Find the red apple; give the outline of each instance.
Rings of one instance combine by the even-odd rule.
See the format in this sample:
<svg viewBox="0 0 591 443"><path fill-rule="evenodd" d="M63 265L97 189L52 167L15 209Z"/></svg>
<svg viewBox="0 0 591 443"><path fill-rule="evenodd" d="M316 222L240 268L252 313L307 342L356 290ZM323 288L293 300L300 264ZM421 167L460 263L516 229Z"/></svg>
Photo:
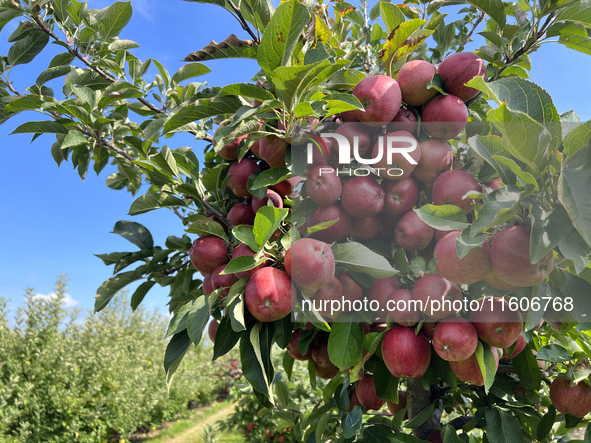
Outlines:
<svg viewBox="0 0 591 443"><path fill-rule="evenodd" d="M418 128L417 118L414 112L408 109L400 109L395 118L387 126L387 131L390 132L400 131L400 130L415 134Z"/></svg>
<svg viewBox="0 0 591 443"><path fill-rule="evenodd" d="M214 319L212 319L209 324L208 329L208 335L212 343L215 343L215 338L219 327L219 323Z"/></svg>
<svg viewBox="0 0 591 443"><path fill-rule="evenodd" d="M465 172L457 170L451 170L443 173L436 179L433 185L433 203L436 205L455 205L462 209L465 214L470 213L473 209L473 199L469 198L463 199L464 196L470 192L477 194L482 192L482 189L474 177Z"/></svg>
<svg viewBox="0 0 591 443"><path fill-rule="evenodd" d="M578 383L571 387L571 382L563 375L559 375L552 383L550 387L550 398L555 408L560 412L564 414L570 414L578 418L582 418L591 411L591 387L583 381L579 381Z"/></svg>
<svg viewBox="0 0 591 443"><path fill-rule="evenodd" d="M491 271L485 275L484 280L491 286L497 289L511 291L518 289L518 287L507 283L500 279L491 266Z"/></svg>
<svg viewBox="0 0 591 443"><path fill-rule="evenodd" d="M515 346L513 352L509 353L507 349L503 349L503 358L511 359L513 358L522 352L525 348L527 344L527 343L523 335L524 334L520 334L515 343Z"/></svg>
<svg viewBox="0 0 591 443"><path fill-rule="evenodd" d="M459 361L449 361L450 367L459 380L479 386L484 386L484 379L476 357L476 353L473 353L468 359ZM499 355L497 349L494 347L489 346L495 360L497 369L499 362Z"/></svg>
<svg viewBox="0 0 591 443"><path fill-rule="evenodd" d="M309 234L312 238L329 243L337 242L345 238L347 235L351 225L351 217L340 205L332 205L325 207L318 207L307 217L306 222L308 227L312 227L329 221L338 220L336 223L325 229Z"/></svg>
<svg viewBox="0 0 591 443"><path fill-rule="evenodd" d="M300 176L293 176L293 177L271 186L271 189L278 193L279 195L284 196L288 196L292 195L293 189L302 179Z"/></svg>
<svg viewBox="0 0 591 443"><path fill-rule="evenodd" d="M414 300L412 291L404 289L398 289L389 296L389 300L391 307L394 303L395 310L389 310L389 315L392 319L392 320L405 327L411 327L421 320L421 312L417 309L413 309L414 305L410 300Z"/></svg>
<svg viewBox="0 0 591 443"><path fill-rule="evenodd" d="M368 302L377 301L378 311L382 314L372 313L378 316L374 319L385 319L387 312L387 303L390 295L399 289L398 282L393 278L386 278L382 279L377 279L372 283L367 296Z"/></svg>
<svg viewBox="0 0 591 443"><path fill-rule="evenodd" d="M340 369L336 366L331 364L330 366L326 367L320 367L316 366L316 376L322 379L327 380L334 378L338 373Z"/></svg>
<svg viewBox="0 0 591 443"><path fill-rule="evenodd" d="M322 315L333 320L341 313L341 311L333 312L330 301L335 300L341 301L343 296L343 289L339 280L334 276L329 283L316 291L312 298L316 306L321 306L323 307L317 311ZM325 305L327 309L324 309Z"/></svg>
<svg viewBox="0 0 591 443"><path fill-rule="evenodd" d="M479 310L471 310L470 319L477 332L480 339L491 346L502 348L506 348L512 345L518 338L522 331L523 321L520 311L511 311L509 302L501 297L485 297L479 301Z"/></svg>
<svg viewBox="0 0 591 443"><path fill-rule="evenodd" d="M253 197L251 203L252 210L256 213L261 207L269 205L267 204L270 199L274 207L279 208L283 208L283 200L279 194L271 189L267 189L266 196L262 199L258 199L257 197Z"/></svg>
<svg viewBox="0 0 591 443"><path fill-rule="evenodd" d="M384 203L384 191L373 177L356 176L345 181L342 190L341 202L345 211L354 217L361 218L372 217L382 210Z"/></svg>
<svg viewBox="0 0 591 443"><path fill-rule="evenodd" d="M320 206L331 206L338 200L341 195L342 189L342 185L339 177L335 169L327 165L322 165L316 167L310 171L306 184L306 190L313 202Z"/></svg>
<svg viewBox="0 0 591 443"><path fill-rule="evenodd" d="M244 203L240 203L233 206L228 213L228 219L235 225L254 225L255 214L250 205Z"/></svg>
<svg viewBox="0 0 591 443"><path fill-rule="evenodd" d="M278 320L288 315L291 311L292 304L291 287L291 280L286 273L278 269L269 267L265 267L256 272L250 279L245 290L245 302L248 309L253 316L258 320L264 322L270 322Z"/></svg>
<svg viewBox="0 0 591 443"><path fill-rule="evenodd" d="M501 183L501 179L502 178L498 177L493 180L486 182L484 182L484 185L492 189L493 191L499 189L503 187L503 184Z"/></svg>
<svg viewBox="0 0 591 443"><path fill-rule="evenodd" d="M450 170L452 166L454 157L452 149L446 141L438 139L430 139L419 143L421 151L421 158L417 165L412 172L412 176L418 181L424 183L433 183L437 178L440 173Z"/></svg>
<svg viewBox="0 0 591 443"><path fill-rule="evenodd" d="M353 95L358 98L364 107L364 111L356 110L352 112L354 118L359 121L374 126L379 126L391 121L396 116L401 104L401 93L400 88L396 80L386 75L375 75L363 79L357 84L353 90Z"/></svg>
<svg viewBox="0 0 591 443"><path fill-rule="evenodd" d="M397 79L399 83L402 94L402 99L404 103L413 106L419 106L426 103L437 94L437 90L432 88L428 90L427 86L434 76L437 69L433 64L422 60L414 60L404 64L399 71Z"/></svg>
<svg viewBox="0 0 591 443"><path fill-rule="evenodd" d="M421 330L429 340L433 339L434 330L436 326L436 322L432 321L425 321L422 326Z"/></svg>
<svg viewBox="0 0 591 443"><path fill-rule="evenodd" d="M311 357L316 365L317 368L328 368L334 365L330 362L327 346L327 344L313 344L311 352Z"/></svg>
<svg viewBox="0 0 591 443"><path fill-rule="evenodd" d="M302 330L295 330L289 343L286 349L289 355L295 359L301 361L305 361L311 359L312 350L310 346L308 350L304 355L299 351L298 347L300 334L301 334Z"/></svg>
<svg viewBox="0 0 591 443"><path fill-rule="evenodd" d="M227 174L230 178L228 182L228 186L237 197L246 197L251 195L247 188L248 178L255 172L259 172L262 170L253 159L246 158L238 162L232 163Z"/></svg>
<svg viewBox="0 0 591 443"><path fill-rule="evenodd" d="M285 140L274 135L270 135L260 140L259 156L263 160L272 168L286 167L285 156L288 144Z"/></svg>
<svg viewBox="0 0 591 443"><path fill-rule="evenodd" d="M202 288L203 290L204 295L210 295L213 291L213 289L211 281L211 274L205 274L203 280Z"/></svg>
<svg viewBox="0 0 591 443"><path fill-rule="evenodd" d="M486 80L487 70L483 60L475 54L471 52L459 52L449 56L441 62L438 68L438 73L444 78L444 87L446 91L458 97L463 101L467 101L475 97L479 92L478 90L464 85L478 75Z"/></svg>
<svg viewBox="0 0 591 443"><path fill-rule="evenodd" d="M420 219L415 211L411 210L403 215L397 224L394 233L396 242L399 246L408 251L418 251L423 249L428 246L432 239L434 234L434 229L425 223Z"/></svg>
<svg viewBox="0 0 591 443"><path fill-rule="evenodd" d="M349 396L349 401L350 403L348 413L352 412L353 408L356 406L363 406L359 401L359 400L356 393L355 388L350 391Z"/></svg>
<svg viewBox="0 0 591 443"><path fill-rule="evenodd" d="M447 361L459 361L468 359L476 350L478 343L478 335L473 325L465 319L453 317L444 320L438 323L435 328L433 336L433 346L438 355L443 359Z"/></svg>
<svg viewBox="0 0 591 443"><path fill-rule="evenodd" d="M367 128L364 124L355 122L347 123L339 125L335 132L335 133L346 137L349 143L351 158L354 158L354 143L357 142L358 150L358 154L363 158L365 158L370 147L370 137ZM338 141L337 143L336 139L333 143L333 152L335 155L340 153Z"/></svg>
<svg viewBox="0 0 591 443"><path fill-rule="evenodd" d="M407 153L416 163L412 163L401 153L393 153L390 160L387 147L387 137L403 137L417 140L410 132L404 131L396 131L385 135L375 143L372 149L372 158L377 159L380 155L380 146L382 146L382 154L381 159L374 164L374 168L383 168L379 173L381 178L389 180L402 180L410 175L420 160L421 156L420 146L418 142L414 150ZM401 141L392 143L393 148L409 148L410 146L408 142Z"/></svg>
<svg viewBox="0 0 591 443"><path fill-rule="evenodd" d="M438 274L427 274L417 280L413 292L413 296L415 300L420 301L418 308L422 308L423 312L432 319L437 320L448 317L458 311L458 306L454 307L454 302L463 300L463 296L461 290L456 284L449 281Z"/></svg>
<svg viewBox="0 0 591 443"><path fill-rule="evenodd" d="M406 407L407 400L405 391L399 390L398 393L398 403L387 401L387 406L390 412L395 416L399 412ZM408 412L406 412L402 420L408 419Z"/></svg>
<svg viewBox="0 0 591 443"><path fill-rule="evenodd" d="M245 244L240 243L234 250L232 256L233 259L238 257L245 256L252 256L256 255L254 251L249 247ZM250 277L256 273L260 269L270 264L269 259L267 261L259 265L252 269L246 271L236 272L235 275L239 279Z"/></svg>
<svg viewBox="0 0 591 443"><path fill-rule="evenodd" d="M425 335L420 332L416 336L413 328L408 328L400 326L395 326L389 330L384 336L382 343L382 354L384 362L394 377L400 377L404 376L412 378L421 377L425 372L430 364L431 354L431 347Z"/></svg>
<svg viewBox="0 0 591 443"><path fill-rule="evenodd" d="M193 241L193 244L189 251L189 257L194 267L203 274L210 274L219 266L228 262L229 260L226 243L218 237L212 236L204 236Z"/></svg>
<svg viewBox="0 0 591 443"><path fill-rule="evenodd" d="M357 383L355 387L355 392L358 399L361 404L366 407L366 410L377 410L381 409L385 402L385 401L377 397L373 380L373 376L369 375L365 375L363 379L360 379Z"/></svg>
<svg viewBox="0 0 591 443"><path fill-rule="evenodd" d="M341 271L336 277L337 277L341 284L343 289L343 295L344 299L353 302L357 300L361 300L363 297L363 290L361 286L355 281L349 272L345 271Z"/></svg>
<svg viewBox="0 0 591 443"><path fill-rule="evenodd" d="M553 252L551 251L537 263L532 264L530 260L530 232L525 226L513 226L504 229L495 236L490 247L490 259L492 264L492 268L498 277L507 284L519 287L523 287L536 285L544 281L553 269L554 265Z"/></svg>
<svg viewBox="0 0 591 443"><path fill-rule="evenodd" d="M229 288L239 279L233 274L220 274L226 267L225 263L216 268L212 274L211 281L212 286L214 290L222 288L227 288L219 294L218 298L223 298L227 296L229 292Z"/></svg>
<svg viewBox="0 0 591 443"><path fill-rule="evenodd" d="M352 218L351 226L349 230L349 236L353 239L359 240L366 241L373 239L379 232L381 228L381 218L379 214L378 214L368 218Z"/></svg>
<svg viewBox="0 0 591 443"><path fill-rule="evenodd" d="M304 289L315 290L319 289L329 283L335 275L335 263L333 253L329 245L318 240L307 238L303 238L294 242L286 254L285 259L285 266L294 283Z"/></svg>
<svg viewBox="0 0 591 443"><path fill-rule="evenodd" d="M424 105L422 116L423 126L426 132L433 137L448 140L452 139L462 132L468 120L468 109L461 99L453 95L439 95L430 100L427 104Z"/></svg>
<svg viewBox="0 0 591 443"><path fill-rule="evenodd" d="M471 249L466 256L460 259L457 253L456 244L456 240L462 231L451 231L440 240L436 245L434 249L433 256L436 261L437 272L446 279L458 284L472 284L484 278L492 269L490 260L488 243L485 241L482 246Z"/></svg>
<svg viewBox="0 0 591 443"><path fill-rule="evenodd" d="M413 208L413 206L417 203L419 195L417 184L411 176L398 181L383 180L381 184L385 194L384 203L382 211L388 214L397 216L403 214Z"/></svg>

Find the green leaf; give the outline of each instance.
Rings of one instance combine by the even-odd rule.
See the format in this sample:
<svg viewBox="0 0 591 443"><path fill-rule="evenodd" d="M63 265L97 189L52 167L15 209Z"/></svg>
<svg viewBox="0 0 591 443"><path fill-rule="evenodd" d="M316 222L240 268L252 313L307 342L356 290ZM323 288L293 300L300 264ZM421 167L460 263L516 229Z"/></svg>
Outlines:
<svg viewBox="0 0 591 443"><path fill-rule="evenodd" d="M361 355L363 348L363 328L361 324L355 323L341 319L343 321L334 322L329 337L328 346L328 350L330 361L340 369L343 370L350 368Z"/></svg>
<svg viewBox="0 0 591 443"><path fill-rule="evenodd" d="M475 6L490 16L499 26L502 31L506 23L506 15L504 6L502 0L468 0L468 4L469 3Z"/></svg>
<svg viewBox="0 0 591 443"><path fill-rule="evenodd" d="M111 233L118 234L142 250L148 249L149 250L153 249L154 245L152 236L149 230L141 224L130 221L123 220L116 223Z"/></svg>
<svg viewBox="0 0 591 443"><path fill-rule="evenodd" d="M373 370L373 381L377 397L387 401L398 403L399 400L398 395L398 388L400 380L399 378L392 375L382 360L381 362L375 364Z"/></svg>
<svg viewBox="0 0 591 443"><path fill-rule="evenodd" d="M139 197L134 201L130 207L128 214L133 216L164 207L184 206L184 202L175 196L169 194L149 193L151 194L146 194Z"/></svg>
<svg viewBox="0 0 591 443"><path fill-rule="evenodd" d="M588 145L588 144L591 139L591 121L580 125L571 130L568 134L564 140L564 152L567 156L571 157L582 148Z"/></svg>
<svg viewBox="0 0 591 443"><path fill-rule="evenodd" d="M136 41L121 39L116 39L116 40L111 43L110 43L108 47L110 51L115 52L119 51L120 50L126 50L140 47L140 45L135 42Z"/></svg>
<svg viewBox="0 0 591 443"><path fill-rule="evenodd" d="M554 406L550 405L547 412L543 415L537 428L536 434L538 440L542 440L546 438L549 434L554 424L556 417L556 410Z"/></svg>
<svg viewBox="0 0 591 443"><path fill-rule="evenodd" d="M192 303L187 314L186 327L187 332L192 342L196 345L200 343L204 329L210 317L210 311L206 296L201 296Z"/></svg>
<svg viewBox="0 0 591 443"><path fill-rule="evenodd" d="M42 134L46 133L67 134L68 130L62 125L54 121L32 121L21 124L10 134L29 133Z"/></svg>
<svg viewBox="0 0 591 443"><path fill-rule="evenodd" d="M242 338L240 344L240 354L244 376L255 390L266 396L272 395L267 376L262 364L261 344L261 335L262 331L260 322L257 322L250 328L242 332Z"/></svg>
<svg viewBox="0 0 591 443"><path fill-rule="evenodd" d="M192 301L182 306L176 313L170 321L164 338L167 338L184 330L187 329L187 319L189 312L193 305Z"/></svg>
<svg viewBox="0 0 591 443"><path fill-rule="evenodd" d="M258 261L254 259L254 256L241 256L233 259L227 264L225 268L219 275L232 274L239 272L242 272L253 269L258 266L268 261L268 258L262 258L258 260Z"/></svg>
<svg viewBox="0 0 591 443"><path fill-rule="evenodd" d="M30 34L14 43L9 49L7 59L9 65L14 66L31 62L44 48L49 41L49 36L41 31L37 31L29 33Z"/></svg>
<svg viewBox="0 0 591 443"><path fill-rule="evenodd" d="M118 1L103 9L97 12L96 19L101 23L102 35L105 40L115 37L123 30L130 20L132 16L133 10L130 2L124 2Z"/></svg>
<svg viewBox="0 0 591 443"><path fill-rule="evenodd" d="M277 344L281 349L285 349L290 342L293 334L293 325L292 320L290 314L274 322L274 339Z"/></svg>
<svg viewBox="0 0 591 443"><path fill-rule="evenodd" d="M427 22L421 19L416 18L402 23L395 28L384 43L383 49L380 56L388 73L394 57L398 51L407 41L411 35Z"/></svg>
<svg viewBox="0 0 591 443"><path fill-rule="evenodd" d="M452 426L449 425L445 426L444 431L443 443L463 443L463 442L458 436L455 429Z"/></svg>
<svg viewBox="0 0 591 443"><path fill-rule="evenodd" d="M254 224L253 231L254 236L259 249L263 247L288 214L289 210L286 208L277 208L269 206L264 206L257 211Z"/></svg>
<svg viewBox="0 0 591 443"><path fill-rule="evenodd" d="M199 100L197 104L181 107L179 111L169 117L164 126L162 134L166 134L195 121L215 116L235 113L242 106L242 102L238 99L231 96L225 97L218 97L211 99L205 99Z"/></svg>
<svg viewBox="0 0 591 443"><path fill-rule="evenodd" d="M130 306L134 312L143 300L148 291L153 287L156 282L157 281L151 280L145 282L138 286L138 287L134 292L132 296L130 302Z"/></svg>
<svg viewBox="0 0 591 443"><path fill-rule="evenodd" d="M241 225L233 228L232 232L236 239L250 247L254 252L260 251L260 247L258 245L253 232L253 227L249 226Z"/></svg>
<svg viewBox="0 0 591 443"><path fill-rule="evenodd" d="M414 210L415 212L422 221L433 228L441 230L448 230L448 231L467 228L470 225L467 221L466 215L464 213L459 207L452 205L437 205L429 204Z"/></svg>
<svg viewBox="0 0 591 443"><path fill-rule="evenodd" d="M427 421L433 414L435 407L435 402L433 402L428 405L415 416L406 423L405 427L413 429L417 428Z"/></svg>
<svg viewBox="0 0 591 443"><path fill-rule="evenodd" d="M214 351L213 360L215 360L231 351L241 338L241 333L233 330L229 316L224 316L221 321L216 336L216 340L214 344Z"/></svg>
<svg viewBox="0 0 591 443"><path fill-rule="evenodd" d="M567 236L557 244L564 257L574 262L575 270L577 274L581 274L588 265L591 260L591 249L588 247L583 239L576 229L571 229Z"/></svg>
<svg viewBox="0 0 591 443"><path fill-rule="evenodd" d="M293 368L294 362L295 364L295 359L286 351L284 354L282 362L285 371L287 375L289 380L291 380Z"/></svg>
<svg viewBox="0 0 591 443"><path fill-rule="evenodd" d="M338 243L333 246L333 250L335 263L341 263L349 269L355 272L359 272L367 274L376 279L392 277L398 273L385 258L360 243L354 242L349 242L345 243Z"/></svg>
<svg viewBox="0 0 591 443"><path fill-rule="evenodd" d="M562 11L557 17L556 21L571 21L575 22L580 23L588 27L591 26L591 0L581 0L579 1L574 1L571 6Z"/></svg>
<svg viewBox="0 0 591 443"><path fill-rule="evenodd" d="M361 407L355 406L351 412L343 417L342 421L343 437L347 439L351 439L352 438L359 433L362 424L363 418Z"/></svg>
<svg viewBox="0 0 591 443"><path fill-rule="evenodd" d="M486 136L480 135L469 139L469 143L472 149L478 153L482 157L496 170L504 184L509 185L516 185L516 180L515 175L513 171L503 163L499 162L500 157L507 154L503 146L502 138L494 135Z"/></svg>
<svg viewBox="0 0 591 443"><path fill-rule="evenodd" d="M366 77L364 73L358 70L350 69L344 69L337 72L331 75L327 83L328 89L334 89L341 90L350 88L354 88L362 79Z"/></svg>
<svg viewBox="0 0 591 443"><path fill-rule="evenodd" d="M486 422L486 434L487 438L490 443L523 443L524 438L522 428L520 422L511 414L497 407L493 409L488 409L485 414Z"/></svg>
<svg viewBox="0 0 591 443"><path fill-rule="evenodd" d="M36 86L40 87L47 82L53 79L58 78L67 74L73 69L71 66L63 65L52 67L44 71L37 77L36 82Z"/></svg>
<svg viewBox="0 0 591 443"><path fill-rule="evenodd" d="M167 346L164 358L164 367L166 374L167 385L170 387L174 375L191 344L191 341L185 329L181 332L173 336Z"/></svg>
<svg viewBox="0 0 591 443"><path fill-rule="evenodd" d="M539 391L542 378L540 369L537 364L536 358L527 346L523 351L513 358L513 363L521 385L526 388Z"/></svg>
<svg viewBox="0 0 591 443"><path fill-rule="evenodd" d="M462 259L467 256L470 251L476 247L480 247L487 241L483 234L479 234L473 237L471 236L470 229L464 229L456 239L456 250L459 258Z"/></svg>
<svg viewBox="0 0 591 443"><path fill-rule="evenodd" d="M261 39L257 60L260 66L267 75L267 78L271 79L276 68L288 65L292 54L300 37L300 35L309 21L310 15L307 8L302 4L296 0L290 0L281 4L275 12Z"/></svg>
<svg viewBox="0 0 591 443"><path fill-rule="evenodd" d="M484 389L487 394L494 381L497 368L496 361L494 357L490 348L486 345L484 346L479 342L478 346L475 352L478 364L482 373L483 378L484 382Z"/></svg>
<svg viewBox="0 0 591 443"><path fill-rule="evenodd" d="M396 5L383 1L379 1L379 12L388 32L390 32L406 20L404 15Z"/></svg>
<svg viewBox="0 0 591 443"><path fill-rule="evenodd" d="M290 172L287 168L274 168L264 171L258 175L251 187L253 190L262 188L266 188L279 183L288 179L292 176Z"/></svg>
<svg viewBox="0 0 591 443"><path fill-rule="evenodd" d="M564 313L572 314L580 322L589 322L589 314L591 311L591 300L587 294L591 294L591 283L586 280L568 272L563 273L567 281L560 289L564 296L572 297L573 303L572 311L565 309L562 311L568 311Z"/></svg>
<svg viewBox="0 0 591 443"><path fill-rule="evenodd" d="M273 94L262 87L254 84L244 83L236 83L225 86L219 91L218 96L234 95L238 95L258 100L263 103L266 100L275 100Z"/></svg>
<svg viewBox="0 0 591 443"><path fill-rule="evenodd" d="M550 344L541 348L536 356L536 359L550 362L555 363L559 363L571 360L573 358L569 353L563 346L556 344Z"/></svg>
<svg viewBox="0 0 591 443"><path fill-rule="evenodd" d="M98 312L108 305L113 296L124 287L133 282L144 278L140 272L135 270L133 271L125 272L117 275L103 282L97 290L95 297L95 312Z"/></svg>
<svg viewBox="0 0 591 443"><path fill-rule="evenodd" d="M443 78L440 74L436 73L427 85L427 89L434 89L438 92L443 95L448 95L444 88L444 82Z"/></svg>
<svg viewBox="0 0 591 443"><path fill-rule="evenodd" d="M533 185L535 190L539 190L540 185L534 176L527 171L527 166L523 165L518 165L516 161L511 158L506 157L498 155L494 155L492 158L496 163L504 166L512 172L516 176L520 178L524 183L528 184ZM542 188L544 185L542 182L541 184Z"/></svg>
<svg viewBox="0 0 591 443"><path fill-rule="evenodd" d="M179 85L183 81L188 79L198 77L210 73L211 69L205 65L201 63L196 62L183 65L172 77L172 81Z"/></svg>
<svg viewBox="0 0 591 443"><path fill-rule="evenodd" d="M9 9L5 9L1 11L0 12L0 32L4 27L5 25L15 18L20 16L23 14L18 10Z"/></svg>
<svg viewBox="0 0 591 443"><path fill-rule="evenodd" d="M420 443L424 441L413 436L414 435L406 434L394 434L389 437L389 441L391 442L398 443Z"/></svg>
<svg viewBox="0 0 591 443"><path fill-rule="evenodd" d="M588 191L591 187L591 148L587 147L585 149L581 149L568 159L563 167L558 184L558 196L560 201L566 210L574 226L588 245L591 245L591 204Z"/></svg>
<svg viewBox="0 0 591 443"><path fill-rule="evenodd" d="M523 192L517 186L507 186L493 191L493 192L484 196L484 205L478 214L478 218L472 223L471 231L472 235L485 231L490 227L499 225L508 221L516 214L520 207L520 201L532 193L534 187L529 184Z"/></svg>
<svg viewBox="0 0 591 443"><path fill-rule="evenodd" d="M232 34L222 42L218 43L212 40L208 45L199 51L193 52L186 56L184 61L202 62L216 59L237 58L247 58L256 59L258 46L252 41L239 39L236 35Z"/></svg>
<svg viewBox="0 0 591 443"><path fill-rule="evenodd" d="M228 239L221 224L212 220L208 217L203 215L198 215L192 219L192 223L186 232L202 235L211 235L219 237L227 242Z"/></svg>
<svg viewBox="0 0 591 443"><path fill-rule="evenodd" d="M548 212L537 204L530 204L531 233L530 238L530 259L532 264L535 264L548 254L562 239L564 239L571 229L572 225L564 207L560 205Z"/></svg>
<svg viewBox="0 0 591 443"><path fill-rule="evenodd" d="M382 443L388 441L388 438L392 433L383 427L375 425L376 426L370 426L364 429L363 436L363 443Z"/></svg>
<svg viewBox="0 0 591 443"><path fill-rule="evenodd" d="M248 280L246 277L235 282L230 289L226 298L225 304L231 323L232 329L237 332L242 331L246 329L246 323L244 317L244 293Z"/></svg>

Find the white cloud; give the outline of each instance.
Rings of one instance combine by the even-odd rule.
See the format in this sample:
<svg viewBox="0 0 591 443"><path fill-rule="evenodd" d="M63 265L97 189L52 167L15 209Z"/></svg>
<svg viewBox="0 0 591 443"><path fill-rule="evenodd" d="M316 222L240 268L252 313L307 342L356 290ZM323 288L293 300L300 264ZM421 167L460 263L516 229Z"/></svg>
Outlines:
<svg viewBox="0 0 591 443"><path fill-rule="evenodd" d="M64 307L72 307L76 306L80 304L80 301L76 300L71 296L68 294L66 294L62 301ZM49 300L56 297L56 295L54 292L46 295L44 294L35 294L32 299L42 299Z"/></svg>

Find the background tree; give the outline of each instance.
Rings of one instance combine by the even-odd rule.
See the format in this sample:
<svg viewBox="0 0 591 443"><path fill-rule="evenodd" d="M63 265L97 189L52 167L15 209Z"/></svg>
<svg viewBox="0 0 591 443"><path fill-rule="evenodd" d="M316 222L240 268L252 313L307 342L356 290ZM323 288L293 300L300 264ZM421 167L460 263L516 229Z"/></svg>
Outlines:
<svg viewBox="0 0 591 443"><path fill-rule="evenodd" d="M116 38L132 16L131 3L119 2L97 11L76 0L21 2L1 1L1 22L23 20L7 40L14 43L2 62L2 119L24 111L37 111L49 118L20 125L14 133L56 134L50 153L58 164L70 160L83 179L91 165L98 175L111 162L118 170L107 178L107 186L137 194L144 183L149 188L131 204L129 216L168 207L178 215L187 233L202 235L194 243L187 234L169 236L163 248L155 245L148 228L131 221L118 221L113 231L137 246L137 250L99 255L115 272L97 291L95 310L100 312L119 290L132 282L143 281L130 300L134 310L154 284L170 288L170 340L164 362L169 383L191 343L199 344L210 315L221 322L215 336L214 358L219 358L239 343L244 373L261 405L288 409L280 418L290 423L293 440L415 441L419 438L470 441L548 441L586 423L582 419L589 410L589 311L591 222L587 190L591 182L589 128L571 111L560 116L546 91L525 79L532 68L528 54L553 41L589 54L590 1L445 1L362 4L360 8L345 2L331 4L286 1L275 10L269 2L213 2L232 13L249 39L232 36L186 56L187 64L172 75L155 59L143 61L132 55L137 43ZM353 179L341 187L339 216L324 214L309 188L292 194L296 176L308 176L297 148L309 123L343 120L371 120L372 99L364 87L372 81L398 88L406 112L398 123L418 118L422 126L407 126L421 142L421 153L437 152L438 139L449 139L454 155L437 168L423 161L413 176L417 195L405 211L390 208L379 221L382 231L376 242L352 219L353 231L343 224L353 210ZM291 287L283 257L300 236L311 236L331 243L335 264L349 273L325 280L312 290L350 285L371 298L373 284L389 296L409 297L393 289L412 290L415 300L426 281L455 283L454 296L498 304L519 315L493 331L513 340L493 339L478 316L469 316L477 333L470 359L446 362L451 342L441 341L447 322L437 323L431 345L425 337L434 327L421 319L398 319L406 328L416 321L417 336L398 326L368 331L359 323L315 321L311 329L290 321L282 304L265 313L253 306L258 296L283 294ZM333 379L324 387L324 405L312 411L292 410L276 380L270 355L273 344L289 349L282 364L289 376L295 358L308 359L312 386L319 377ZM230 57L255 58L262 69L251 82L212 88L185 81L211 71L203 62ZM50 41L64 48L28 89L19 92L9 77L13 67L32 62ZM201 163L190 147L171 149L160 140L184 132L211 142ZM406 390L407 407L392 417L361 415L385 400L399 404L398 386ZM365 182L362 188L395 196L387 182ZM477 33L487 42L472 55L461 51ZM400 340L406 340L423 355L398 355ZM55 94L45 83L64 76L63 94ZM443 7L465 3L453 22ZM404 72L416 64L425 72L411 76L405 87ZM466 267L489 259L490 274ZM415 369L396 365L404 358L417 357ZM153 63L159 72L151 83L144 78ZM290 275L305 298L306 282ZM507 348L499 369L496 348ZM520 323L521 340L509 329ZM466 175L475 185L456 185ZM438 73L417 60L439 65ZM410 86L427 95L417 97Z"/></svg>

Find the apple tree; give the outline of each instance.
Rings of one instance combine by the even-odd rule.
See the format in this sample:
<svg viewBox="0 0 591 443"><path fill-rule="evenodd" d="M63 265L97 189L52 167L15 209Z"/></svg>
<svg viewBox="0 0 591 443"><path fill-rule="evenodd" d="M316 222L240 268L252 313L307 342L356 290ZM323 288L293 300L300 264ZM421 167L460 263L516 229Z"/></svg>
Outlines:
<svg viewBox="0 0 591 443"><path fill-rule="evenodd" d="M547 91L527 79L533 67L529 55L543 44L553 42L591 55L591 0L528 0L418 1L362 3L284 0L276 9L269 1L201 0L221 7L237 20L236 34L186 56L184 66L172 75L158 60L135 57L136 42L117 38L132 16L131 2L118 2L98 11L77 0L0 0L0 28L13 19L20 23L6 39L13 45L0 59L1 122L19 113L36 110L35 119L18 126L12 133L56 138L47 150L59 165L71 161L83 181L91 166L96 175L108 171L106 186L134 194L129 216L164 208L173 211L181 221L162 246L155 245L148 228L131 220L116 221L113 231L133 243L130 251L99 254L105 265L114 265L113 274L97 290L95 310L102 310L122 287L140 282L130 301L134 310L154 285L170 288L170 338L164 363L168 383L191 345L199 343L206 327L215 344L212 358L217 359L238 345L243 373L260 407L273 412L287 441L442 442L551 442L585 427L591 410L591 301L591 197L591 123L582 123L572 110L560 115ZM188 81L214 70L216 58L255 58L260 68L250 83L214 86ZM308 365L310 386L323 388L322 400L312 408L298 407L290 398L289 385L275 374L282 369L289 378L295 365ZM409 141L414 149L380 155L389 135ZM34 85L20 91L13 83L23 68L40 72ZM50 42L64 48L45 68L34 61ZM165 142L181 132L195 136L195 146L170 148ZM332 303L343 299L374 307L357 312ZM285 349L282 364L273 366L272 350ZM482 45L474 52L464 50L471 41ZM351 156L344 147L349 139L354 147ZM63 82L60 92L48 87Z"/></svg>

